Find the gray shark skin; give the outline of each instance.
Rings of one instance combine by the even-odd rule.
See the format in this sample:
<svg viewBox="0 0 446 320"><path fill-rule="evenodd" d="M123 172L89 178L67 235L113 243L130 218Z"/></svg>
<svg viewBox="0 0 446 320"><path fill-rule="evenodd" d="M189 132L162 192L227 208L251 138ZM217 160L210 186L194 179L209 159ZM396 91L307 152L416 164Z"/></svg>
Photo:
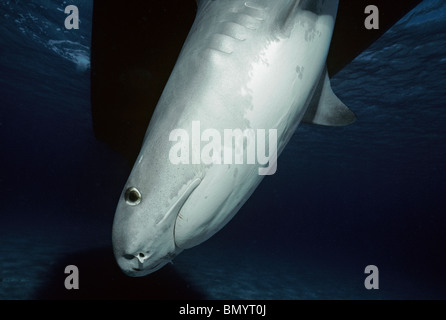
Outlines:
<svg viewBox="0 0 446 320"><path fill-rule="evenodd" d="M328 0L255 0L251 1L229 0L204 0L199 2L197 16L149 124L140 153L124 188L116 210L112 237L115 257L121 269L130 276L143 276L160 269L182 251L197 245L208 239L228 223L254 191L265 174L273 174L277 168L276 159L270 158L267 168L245 163L209 163L197 162L173 164L171 160L172 133L179 129L193 137L195 123L199 123L201 131L212 130L223 134L224 130L265 130L268 134L271 149L271 129L276 131L277 155L281 152L301 122L335 126L351 124L357 117L332 93L325 65L336 17L338 1ZM228 150L234 153L247 151L251 146L245 140L242 150ZM201 147L196 142L192 141L192 149Z"/></svg>

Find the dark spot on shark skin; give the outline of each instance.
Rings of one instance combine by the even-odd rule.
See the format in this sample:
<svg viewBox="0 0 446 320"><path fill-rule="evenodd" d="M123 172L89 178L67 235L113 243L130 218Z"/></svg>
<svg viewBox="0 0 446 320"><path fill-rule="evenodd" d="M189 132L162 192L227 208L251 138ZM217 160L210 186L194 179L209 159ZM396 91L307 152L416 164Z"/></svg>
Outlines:
<svg viewBox="0 0 446 320"><path fill-rule="evenodd" d="M303 78L304 69L303 65L301 68L301 66L297 66L296 69L296 71L298 75L299 80L302 80Z"/></svg>

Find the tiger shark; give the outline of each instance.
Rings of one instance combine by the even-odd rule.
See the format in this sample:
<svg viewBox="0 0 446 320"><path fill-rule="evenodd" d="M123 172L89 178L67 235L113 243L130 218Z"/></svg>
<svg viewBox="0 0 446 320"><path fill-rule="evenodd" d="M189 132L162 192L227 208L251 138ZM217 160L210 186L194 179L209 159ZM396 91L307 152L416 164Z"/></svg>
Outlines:
<svg viewBox="0 0 446 320"><path fill-rule="evenodd" d="M243 154L241 159L247 159L249 151L256 147L249 135L243 135L241 144L214 144L208 154L212 161L172 161L172 155L180 154L190 159L191 154L185 148L173 149L180 142L203 155L203 145L224 136L225 130L244 132L264 132L265 151L276 149L279 156L301 122L333 126L349 125L357 118L333 93L325 66L337 13L338 1L332 0L201 0L199 4L195 20L151 119L139 154L118 202L113 224L112 237L115 257L120 268L129 276L144 276L161 268L181 252L207 240L227 224L252 194L265 175L274 173L277 167L277 158L271 157L263 164L232 161L219 161L219 156ZM193 125L198 123L201 131L197 133Z"/></svg>

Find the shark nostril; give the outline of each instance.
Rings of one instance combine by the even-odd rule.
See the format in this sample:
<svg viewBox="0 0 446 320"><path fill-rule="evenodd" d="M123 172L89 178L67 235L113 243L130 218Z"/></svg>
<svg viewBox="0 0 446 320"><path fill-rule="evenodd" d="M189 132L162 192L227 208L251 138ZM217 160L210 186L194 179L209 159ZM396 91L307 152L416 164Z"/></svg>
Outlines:
<svg viewBox="0 0 446 320"><path fill-rule="evenodd" d="M145 253L141 252L140 252L133 257L136 257L139 261L141 263L145 263L143 262L149 258L149 257L150 256L146 255L148 253L147 251L145 255Z"/></svg>
<svg viewBox="0 0 446 320"><path fill-rule="evenodd" d="M149 252L143 253L145 252L138 252L140 253L130 254L123 254L122 257L128 260L138 259L141 263L148 258L149 258L148 253Z"/></svg>

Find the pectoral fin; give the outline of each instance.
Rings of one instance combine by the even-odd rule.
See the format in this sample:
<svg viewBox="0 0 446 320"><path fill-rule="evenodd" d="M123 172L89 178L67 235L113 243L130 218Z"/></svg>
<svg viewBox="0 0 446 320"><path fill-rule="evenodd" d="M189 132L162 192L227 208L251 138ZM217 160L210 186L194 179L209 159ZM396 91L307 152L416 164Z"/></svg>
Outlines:
<svg viewBox="0 0 446 320"><path fill-rule="evenodd" d="M325 75L322 76L319 84L314 94L312 101L309 106L303 119L302 122L311 124L315 124L329 126L344 126L352 123L356 121L356 116L349 108L342 103L332 90L328 74L325 70Z"/></svg>

